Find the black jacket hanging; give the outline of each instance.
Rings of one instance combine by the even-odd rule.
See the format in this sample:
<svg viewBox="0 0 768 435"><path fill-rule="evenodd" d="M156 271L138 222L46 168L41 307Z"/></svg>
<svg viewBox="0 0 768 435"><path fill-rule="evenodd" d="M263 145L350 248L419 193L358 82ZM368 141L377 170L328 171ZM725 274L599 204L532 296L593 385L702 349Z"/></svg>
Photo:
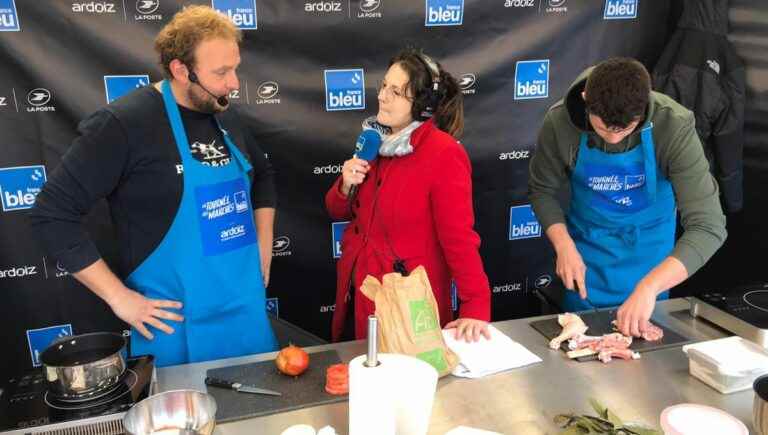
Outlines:
<svg viewBox="0 0 768 435"><path fill-rule="evenodd" d="M697 132L704 147L711 169L719 184L722 203L726 212L737 212L743 207L743 136L745 93L745 68L726 36L728 29L728 0L684 0L684 9L676 30L668 43L653 72L653 88L670 96L694 112Z"/></svg>

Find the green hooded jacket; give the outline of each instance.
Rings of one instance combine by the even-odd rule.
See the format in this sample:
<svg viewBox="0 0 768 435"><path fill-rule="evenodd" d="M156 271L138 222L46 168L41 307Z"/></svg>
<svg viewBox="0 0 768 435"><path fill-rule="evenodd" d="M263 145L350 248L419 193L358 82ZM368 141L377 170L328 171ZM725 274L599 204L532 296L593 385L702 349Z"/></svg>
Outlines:
<svg viewBox="0 0 768 435"><path fill-rule="evenodd" d="M726 239L725 219L719 199L718 185L709 170L709 165L695 129L693 113L664 94L652 91L645 117L653 122L653 137L659 173L670 181L674 190L682 227L684 231L677 241L670 255L681 261L690 276L709 260ZM529 197L538 220L544 230L557 223L565 223L565 214L557 198L562 188L567 187L576 164L581 132L588 135L588 145L609 153L621 153L632 149L640 143L640 132L639 128L617 144L606 143L589 125L582 95L588 77L593 68L589 68L579 75L569 89L565 97L553 105L545 115L538 139L537 148L530 162Z"/></svg>

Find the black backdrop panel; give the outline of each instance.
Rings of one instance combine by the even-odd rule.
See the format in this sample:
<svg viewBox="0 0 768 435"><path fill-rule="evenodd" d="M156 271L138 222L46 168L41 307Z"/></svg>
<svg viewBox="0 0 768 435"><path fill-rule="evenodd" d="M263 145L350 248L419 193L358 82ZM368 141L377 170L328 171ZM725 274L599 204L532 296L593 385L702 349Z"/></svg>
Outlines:
<svg viewBox="0 0 768 435"><path fill-rule="evenodd" d="M462 140L472 159L477 230L483 239L481 251L493 291L493 316L495 320L539 314L533 289L548 285L554 275L551 249L534 224L516 220L526 212L527 168L543 113L554 103L583 68L612 55L635 56L652 67L669 34L669 2L646 0L364 0L360 1L240 0L187 1L169 0L0 0L0 178L3 209L0 213L0 346L5 350L0 362L1 373L15 372L33 365L34 351L59 334L124 329L106 306L41 253L25 221L25 212L48 173L55 167L73 139L78 121L119 94L134 85L162 79L151 47L155 34L183 4L198 3L233 11L232 17L247 28L241 54L241 90L233 96L277 170L279 202L268 310L318 335L328 337L335 289L332 224L322 206L323 196L351 152L363 118L376 112L376 84L384 75L389 57L408 44L422 47L463 82L466 108L466 132ZM364 109L326 106L326 70L361 70L359 88L364 91ZM114 264L116 248L105 204L101 204L87 217L87 225L107 261ZM510 238L510 219L527 227L528 236Z"/></svg>

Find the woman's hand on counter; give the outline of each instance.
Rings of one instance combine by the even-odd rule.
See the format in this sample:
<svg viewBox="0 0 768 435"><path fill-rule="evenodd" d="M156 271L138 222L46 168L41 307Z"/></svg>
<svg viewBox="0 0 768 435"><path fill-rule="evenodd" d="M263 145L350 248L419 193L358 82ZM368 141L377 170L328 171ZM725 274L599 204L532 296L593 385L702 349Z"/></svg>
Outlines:
<svg viewBox="0 0 768 435"><path fill-rule="evenodd" d="M115 315L133 327L146 338L151 340L154 336L149 330L145 324L150 325L168 334L172 334L175 330L160 319L182 322L184 320L182 316L166 309L182 309L182 304L177 301L149 299L137 292L128 288L124 288L109 303Z"/></svg>
<svg viewBox="0 0 768 435"><path fill-rule="evenodd" d="M480 340L481 335L487 339L491 339L488 327L488 322L480 320L468 318L459 318L445 325L445 329L455 328L453 333L456 340L464 339L467 342L476 342Z"/></svg>

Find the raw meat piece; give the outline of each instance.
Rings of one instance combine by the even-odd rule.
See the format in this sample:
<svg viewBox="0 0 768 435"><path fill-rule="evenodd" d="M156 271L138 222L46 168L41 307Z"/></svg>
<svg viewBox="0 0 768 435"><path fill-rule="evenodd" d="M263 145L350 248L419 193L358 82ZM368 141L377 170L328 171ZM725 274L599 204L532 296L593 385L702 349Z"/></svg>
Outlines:
<svg viewBox="0 0 768 435"><path fill-rule="evenodd" d="M660 340L663 336L663 331L660 327L651 324L648 330L643 331L641 335L644 340L649 341L655 341Z"/></svg>
<svg viewBox="0 0 768 435"><path fill-rule="evenodd" d="M604 336L593 336L582 334L573 338L568 341L568 348L571 350L577 350L589 347L591 343L602 340Z"/></svg>
<svg viewBox="0 0 768 435"><path fill-rule="evenodd" d="M631 345L632 341L631 337L624 336L618 333L613 333L600 336L581 335L569 340L568 347L572 350L576 350L584 348L590 348L596 351L607 348L618 348L622 349L627 348Z"/></svg>
<svg viewBox="0 0 768 435"><path fill-rule="evenodd" d="M571 313L565 313L558 316L558 322L563 328L561 334L551 340L549 344L550 348L554 349L558 349L562 342L578 336L584 334L588 328L586 325L578 315Z"/></svg>
<svg viewBox="0 0 768 435"><path fill-rule="evenodd" d="M604 363L609 363L613 357L627 360L640 358L640 354L631 350L627 348L623 349L611 348L601 350L598 354L598 359Z"/></svg>

